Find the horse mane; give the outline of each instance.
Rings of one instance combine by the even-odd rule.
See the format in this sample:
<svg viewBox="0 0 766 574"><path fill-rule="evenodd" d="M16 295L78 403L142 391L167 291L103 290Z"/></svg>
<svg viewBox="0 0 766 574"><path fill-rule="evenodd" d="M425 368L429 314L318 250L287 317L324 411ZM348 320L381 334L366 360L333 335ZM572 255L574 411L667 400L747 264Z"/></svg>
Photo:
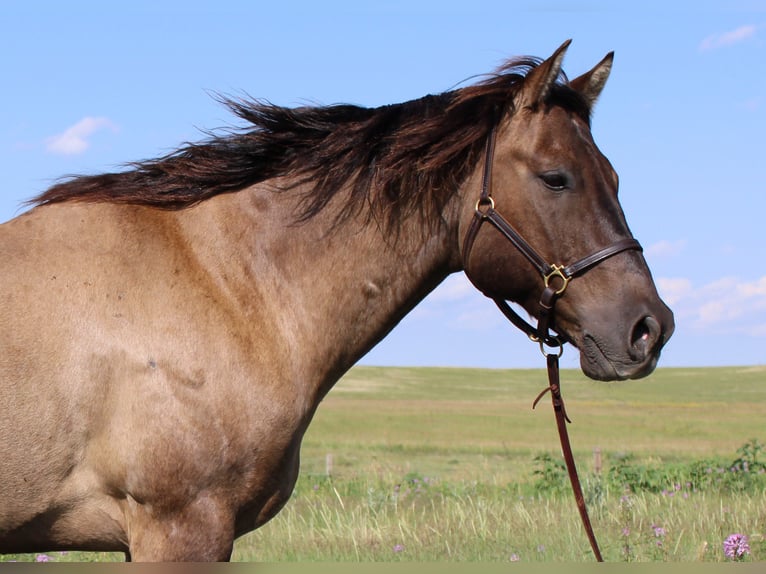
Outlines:
<svg viewBox="0 0 766 574"><path fill-rule="evenodd" d="M474 85L402 103L373 108L340 105L287 108L260 101L221 98L222 102L249 125L197 143L189 143L162 158L126 164L127 171L67 178L28 202L34 206L70 201L107 202L150 206L173 210L184 209L219 194L239 191L249 186L280 176L288 188L309 184L298 219L304 221L319 213L340 190L349 187L351 195L338 217L343 220L368 205L370 218L381 214L390 222L412 211L438 213L477 163L490 131L503 114L513 113L513 96L522 85L527 73L541 62L537 58L526 57L511 60ZM589 121L590 111L584 99L567 85L564 74L550 94L551 104L562 105Z"/></svg>

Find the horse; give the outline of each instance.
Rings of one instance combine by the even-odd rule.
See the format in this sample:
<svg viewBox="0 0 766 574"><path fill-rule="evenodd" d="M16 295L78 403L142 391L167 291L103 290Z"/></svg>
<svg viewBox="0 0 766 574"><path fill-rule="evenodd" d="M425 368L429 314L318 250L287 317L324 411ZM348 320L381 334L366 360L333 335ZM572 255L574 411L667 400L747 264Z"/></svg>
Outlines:
<svg viewBox="0 0 766 574"><path fill-rule="evenodd" d="M582 372L599 381L633 379L650 374L674 328L672 311L661 301L639 245L632 237L617 197L618 176L591 136L591 111L609 76L614 53L571 82L561 68L568 41L549 58L518 57L472 83L403 103L371 108L343 104L287 108L248 98L220 98L245 125L183 145L164 157L132 163L115 172L62 179L31 201L30 209L0 227L0 553L66 550L117 551L134 561L227 561L236 538L263 525L287 503L298 477L301 440L322 399L345 373L450 273L464 272L484 294L516 303L534 317L541 315L537 302L548 281L496 227L473 225L492 207L546 260L567 263L620 244L570 284L557 304L550 328L579 349ZM470 229L470 257L464 251ZM491 168L491 183L481 178Z"/></svg>

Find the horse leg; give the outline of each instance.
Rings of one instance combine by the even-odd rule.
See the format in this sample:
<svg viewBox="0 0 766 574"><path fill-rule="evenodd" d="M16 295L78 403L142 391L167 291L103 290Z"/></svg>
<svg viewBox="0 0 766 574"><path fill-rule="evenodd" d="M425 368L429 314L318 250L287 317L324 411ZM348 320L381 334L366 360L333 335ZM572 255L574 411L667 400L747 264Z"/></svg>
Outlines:
<svg viewBox="0 0 766 574"><path fill-rule="evenodd" d="M233 549L234 531L234 516L211 498L201 497L180 510L156 512L146 505L135 505L130 514L129 550L126 554L127 559L137 562L172 562L193 561L198 562L229 561Z"/></svg>

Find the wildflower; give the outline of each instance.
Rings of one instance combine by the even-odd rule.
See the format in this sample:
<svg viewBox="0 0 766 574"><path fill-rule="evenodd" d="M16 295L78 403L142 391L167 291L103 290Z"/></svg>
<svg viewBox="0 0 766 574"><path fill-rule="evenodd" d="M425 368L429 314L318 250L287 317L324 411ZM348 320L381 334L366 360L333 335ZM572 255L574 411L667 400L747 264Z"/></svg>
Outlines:
<svg viewBox="0 0 766 574"><path fill-rule="evenodd" d="M404 551L404 546L400 544L396 544L393 548L393 552L396 553L400 553Z"/></svg>
<svg viewBox="0 0 766 574"><path fill-rule="evenodd" d="M516 562L520 560L520 558L518 554L516 553L512 553L509 558L510 561L512 562Z"/></svg>
<svg viewBox="0 0 766 574"><path fill-rule="evenodd" d="M662 527L655 524L656 525L652 525L652 528L654 532L655 537L661 538L665 536L666 534L666 530Z"/></svg>
<svg viewBox="0 0 766 574"><path fill-rule="evenodd" d="M624 527L622 530L622 536L625 537L629 537L630 533L631 532L629 527Z"/></svg>
<svg viewBox="0 0 766 574"><path fill-rule="evenodd" d="M723 543L723 549L726 557L732 560L741 560L750 554L749 538L743 534L736 533L728 536Z"/></svg>
<svg viewBox="0 0 766 574"><path fill-rule="evenodd" d="M49 556L45 554L38 554L36 557L35 561L38 562L48 562L51 560L50 556Z"/></svg>
<svg viewBox="0 0 766 574"><path fill-rule="evenodd" d="M540 544L539 546L538 544L537 551L540 553L544 553L545 551L545 546L542 544Z"/></svg>

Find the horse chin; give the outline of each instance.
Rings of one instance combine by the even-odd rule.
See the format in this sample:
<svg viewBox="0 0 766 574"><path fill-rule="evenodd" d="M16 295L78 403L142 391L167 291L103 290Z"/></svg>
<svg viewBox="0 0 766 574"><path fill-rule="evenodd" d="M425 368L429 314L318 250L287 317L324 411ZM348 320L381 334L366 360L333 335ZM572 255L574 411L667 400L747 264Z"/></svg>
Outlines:
<svg viewBox="0 0 766 574"><path fill-rule="evenodd" d="M583 373L591 379L602 381L621 381L629 379L639 379L647 376L653 372L658 362L659 356L659 350L652 354L642 361L638 362L617 357L601 348L596 339L589 335L585 335L579 347L580 351L580 363Z"/></svg>

